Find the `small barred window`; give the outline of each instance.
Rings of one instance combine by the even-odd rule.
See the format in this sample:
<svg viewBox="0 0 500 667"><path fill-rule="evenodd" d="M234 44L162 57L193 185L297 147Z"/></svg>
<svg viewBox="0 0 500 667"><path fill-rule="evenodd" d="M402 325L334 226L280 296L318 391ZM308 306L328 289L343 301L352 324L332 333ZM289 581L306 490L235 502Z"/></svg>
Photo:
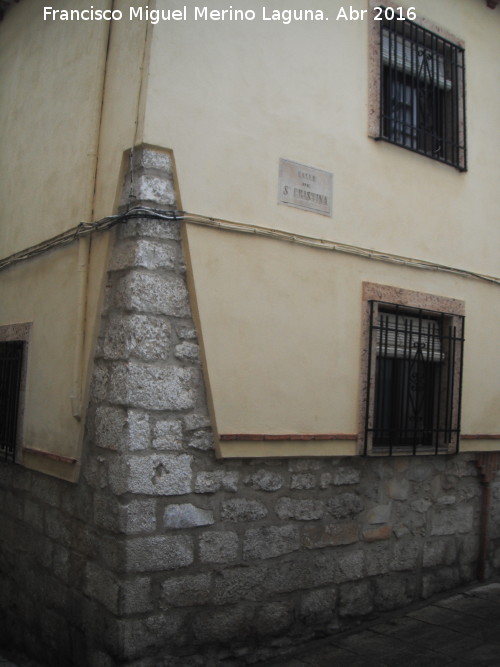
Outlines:
<svg viewBox="0 0 500 667"><path fill-rule="evenodd" d="M396 453L425 454L453 453L458 452L460 416L461 376L463 352L463 333L464 317L455 315L371 301L370 308L367 412L365 424L365 453L392 455Z"/></svg>
<svg viewBox="0 0 500 667"><path fill-rule="evenodd" d="M384 20L380 22L380 117L379 138L390 142L455 167L462 171L466 169L465 123L465 73L464 50L450 41L408 20Z"/></svg>
<svg viewBox="0 0 500 667"><path fill-rule="evenodd" d="M7 461L15 461L18 430L20 396L22 372L24 341L2 341L0 345L0 458Z"/></svg>

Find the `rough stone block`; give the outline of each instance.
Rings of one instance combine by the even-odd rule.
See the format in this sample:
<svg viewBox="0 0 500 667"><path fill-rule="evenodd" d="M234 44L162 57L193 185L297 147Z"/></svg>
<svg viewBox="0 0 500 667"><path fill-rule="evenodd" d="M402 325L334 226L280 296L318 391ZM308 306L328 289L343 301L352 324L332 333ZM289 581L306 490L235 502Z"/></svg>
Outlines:
<svg viewBox="0 0 500 667"><path fill-rule="evenodd" d="M350 466L342 466L335 469L332 474L332 482L334 486L351 485L358 484L361 476L360 471Z"/></svg>
<svg viewBox="0 0 500 667"><path fill-rule="evenodd" d="M118 226L118 238L125 239L135 237L141 237L159 239L165 239L180 240L180 225L179 221L173 221L158 219L139 218L139 219L129 219L126 224Z"/></svg>
<svg viewBox="0 0 500 667"><path fill-rule="evenodd" d="M235 492L238 490L238 484L239 474L236 472L221 470L214 471L199 472L196 477L195 490L198 493L215 493L222 490L224 491Z"/></svg>
<svg viewBox="0 0 500 667"><path fill-rule="evenodd" d="M358 541L358 527L356 523L351 522L344 524L335 524L306 526L304 529L304 545L308 548L321 548L329 546L334 546L350 544Z"/></svg>
<svg viewBox="0 0 500 667"><path fill-rule="evenodd" d="M113 574L108 570L103 568L94 562L88 562L86 566L86 580L85 593L90 597L100 603L113 614L118 614L118 598L119 586Z"/></svg>
<svg viewBox="0 0 500 667"><path fill-rule="evenodd" d="M176 195L172 178L166 178L164 174L159 175L157 174L140 172L134 175L132 182L128 183L128 187L124 187L120 203L122 207L139 202L172 209L176 209Z"/></svg>
<svg viewBox="0 0 500 667"><path fill-rule="evenodd" d="M95 417L95 443L97 447L116 451L124 446L124 442L126 435L127 424L126 419L126 412L124 409L115 407L106 407L100 406L96 408Z"/></svg>
<svg viewBox="0 0 500 667"><path fill-rule="evenodd" d="M285 497L279 499L275 505L275 511L279 518L283 520L288 519L294 519L307 521L320 519L324 514L324 505L322 501L311 499L294 499Z"/></svg>
<svg viewBox="0 0 500 667"><path fill-rule="evenodd" d="M454 538L450 537L451 538L435 538L431 540L427 540L424 544L423 553L423 566L426 567L447 566L455 563L457 556L457 550Z"/></svg>
<svg viewBox="0 0 500 667"><path fill-rule="evenodd" d="M289 462L289 472L299 472L318 471L324 466L324 462L320 460L315 458L309 459L291 459Z"/></svg>
<svg viewBox="0 0 500 667"><path fill-rule="evenodd" d="M197 340L197 332L195 328L191 326L182 325L176 328L178 338L186 340Z"/></svg>
<svg viewBox="0 0 500 667"><path fill-rule="evenodd" d="M212 614L201 613L194 618L193 629L196 641L202 643L227 642L234 640L243 641L251 632L250 622L251 618L249 612L245 607L236 605L231 608L210 613Z"/></svg>
<svg viewBox="0 0 500 667"><path fill-rule="evenodd" d="M453 568L443 568L435 572L424 574L422 578L422 591L421 596L425 599L436 593L451 589L460 583L460 573L459 568Z"/></svg>
<svg viewBox="0 0 500 667"><path fill-rule="evenodd" d="M177 261L177 253L176 248L165 243L143 239L130 239L122 242L114 248L110 263L110 271L120 270L137 267L145 268L150 270L161 269L171 270L175 268Z"/></svg>
<svg viewBox="0 0 500 667"><path fill-rule="evenodd" d="M34 528L39 531L42 530L43 524L43 509L41 505L28 499L26 499L24 506L24 521L30 526ZM3 507L5 506L5 499L0 506Z"/></svg>
<svg viewBox="0 0 500 667"><path fill-rule="evenodd" d="M194 606L208 603L210 599L211 583L211 574L201 574L170 578L163 582L161 587L162 595L162 606L166 607L185 606Z"/></svg>
<svg viewBox="0 0 500 667"><path fill-rule="evenodd" d="M325 615L332 615L335 609L337 601L337 594L336 589L332 587L309 591L302 595L300 605L300 614L305 617Z"/></svg>
<svg viewBox="0 0 500 667"><path fill-rule="evenodd" d="M111 402L149 410L184 410L194 407L200 385L200 379L198 370L193 368L180 368L173 366L154 366L132 362L128 363L118 362L113 368L110 380L109 394Z"/></svg>
<svg viewBox="0 0 500 667"><path fill-rule="evenodd" d="M258 614L255 617L252 625L257 636L262 637L284 633L292 624L294 617L294 611L292 606L284 602L271 602L260 605Z"/></svg>
<svg viewBox="0 0 500 667"><path fill-rule="evenodd" d="M298 529L294 526L274 526L255 528L247 530L244 537L243 552L243 558L246 560L257 559L255 560L271 558L297 550L300 546Z"/></svg>
<svg viewBox="0 0 500 667"><path fill-rule="evenodd" d="M213 512L208 510L197 507L187 502L186 504L170 505L164 511L163 523L165 528L170 529L192 528L193 527L211 525L215 522Z"/></svg>
<svg viewBox="0 0 500 667"><path fill-rule="evenodd" d="M362 534L363 538L366 542L370 542L388 539L392 536L392 526L386 525L382 525L376 528L368 528L364 530Z"/></svg>
<svg viewBox="0 0 500 667"><path fill-rule="evenodd" d="M136 578L122 582L119 591L119 609L121 614L135 614L144 613L152 610L154 606L151 597L151 581L149 577L136 577Z"/></svg>
<svg viewBox="0 0 500 667"><path fill-rule="evenodd" d="M327 505L328 510L336 519L340 519L353 517L363 511L364 505L362 498L358 495L353 493L342 493L328 500Z"/></svg>
<svg viewBox="0 0 500 667"><path fill-rule="evenodd" d="M67 547L71 547L72 535L72 530L71 519L58 510L54 508L47 508L45 512L45 532L47 536L63 545Z"/></svg>
<svg viewBox="0 0 500 667"><path fill-rule="evenodd" d="M407 590L407 583L405 579L401 577L393 577L388 576L375 579L374 584L375 592L374 599L376 610L387 611L392 610L407 605L411 602L411 598Z"/></svg>
<svg viewBox="0 0 500 667"><path fill-rule="evenodd" d="M109 380L109 370L107 366L104 362L98 360L95 361L92 376L90 392L95 401L102 401L106 400Z"/></svg>
<svg viewBox="0 0 500 667"><path fill-rule="evenodd" d="M116 291L115 301L117 306L127 311L135 311L157 315L164 315L176 317L190 317L190 312L187 289L183 278L175 274L150 273L140 269L127 274L120 279Z"/></svg>
<svg viewBox="0 0 500 667"><path fill-rule="evenodd" d="M450 535L467 533L472 531L473 527L473 506L460 506L446 509L433 510L431 517L432 526L431 535Z"/></svg>
<svg viewBox="0 0 500 667"><path fill-rule="evenodd" d="M116 624L116 630L119 644L118 648L120 656L123 660L140 659L145 655L163 648L168 641L178 636L184 620L183 614L177 611L152 615L139 619L120 619Z"/></svg>
<svg viewBox="0 0 500 667"><path fill-rule="evenodd" d="M262 584L266 579L266 567L237 567L232 569L224 569L219 572L214 583L214 592L213 599L216 604L232 604L244 599L255 601L262 597Z"/></svg>
<svg viewBox="0 0 500 667"><path fill-rule="evenodd" d="M355 583L344 584L340 587L339 610L340 616L345 617L363 616L371 612L374 606L373 597L373 589L370 582L359 582Z"/></svg>
<svg viewBox="0 0 500 667"><path fill-rule="evenodd" d="M238 547L239 543L238 536L235 532L229 531L214 531L205 533L200 537L199 544L200 558L201 562L224 563L228 563L237 559L238 555Z"/></svg>
<svg viewBox="0 0 500 667"><path fill-rule="evenodd" d="M315 488L316 484L316 475L309 473L301 473L297 474L293 474L291 477L290 488L293 489L311 489Z"/></svg>
<svg viewBox="0 0 500 667"><path fill-rule="evenodd" d="M261 469L245 479L245 483L251 485L252 488L268 492L273 492L278 490L284 486L284 477L280 474L276 472L263 469Z"/></svg>
<svg viewBox="0 0 500 667"><path fill-rule="evenodd" d="M420 546L416 540L402 540L395 543L394 548L392 561L390 564L392 570L396 571L415 570L418 566Z"/></svg>
<svg viewBox="0 0 500 667"><path fill-rule="evenodd" d="M125 505L119 506L119 526L121 531L128 534L147 533L153 532L156 528L156 501L153 499L143 499L139 500L131 500Z"/></svg>
<svg viewBox="0 0 500 667"><path fill-rule="evenodd" d="M187 446L191 448L197 449L203 451L207 451L214 448L214 439L211 431L207 430L198 430L191 435L187 442Z"/></svg>
<svg viewBox="0 0 500 667"><path fill-rule="evenodd" d="M120 531L118 515L119 509L118 501L112 496L99 491L95 493L94 502L94 520L96 525L109 531L116 532Z"/></svg>
<svg viewBox="0 0 500 667"><path fill-rule="evenodd" d="M413 511L420 513L425 513L431 507L432 503L424 498L420 498L412 502L410 506Z"/></svg>
<svg viewBox="0 0 500 667"><path fill-rule="evenodd" d="M193 413L185 416L184 419L184 426L187 431L194 431L207 428L211 426L211 422L209 417L207 414L199 413Z"/></svg>
<svg viewBox="0 0 500 667"><path fill-rule="evenodd" d="M471 476L477 478L478 472L474 464L474 461L467 458L463 455L453 458L446 467L446 474L460 478Z"/></svg>
<svg viewBox="0 0 500 667"><path fill-rule="evenodd" d="M125 544L126 568L131 572L149 572L173 569L190 565L194 558L192 537L184 535L175 536L157 536L134 538L128 540Z"/></svg>
<svg viewBox="0 0 500 667"><path fill-rule="evenodd" d="M365 560L364 551L359 550L339 554L335 559L334 565L335 579L336 583L351 581L362 578L363 574L363 567Z"/></svg>
<svg viewBox="0 0 500 667"><path fill-rule="evenodd" d="M190 342L184 341L176 346L174 353L175 357L181 361L190 362L194 362L199 361L199 348L198 344Z"/></svg>
<svg viewBox="0 0 500 667"><path fill-rule="evenodd" d="M235 499L222 502L221 515L221 519L235 522L242 521L242 522L258 520L265 518L268 514L267 509L261 502L252 499L240 498Z"/></svg>
<svg viewBox="0 0 500 667"><path fill-rule="evenodd" d="M369 524L384 524L389 522L391 514L391 507L390 503L385 505L378 505L371 508L368 511L366 515L366 519Z"/></svg>
<svg viewBox="0 0 500 667"><path fill-rule="evenodd" d="M174 451L183 449L183 436L182 421L178 419L168 419L166 420L160 420L156 422L154 427L152 445L154 449L163 450L169 450Z"/></svg>
<svg viewBox="0 0 500 667"><path fill-rule="evenodd" d="M58 480L39 473L33 475L31 490L32 495L47 504L53 507L60 507L60 491L63 484Z"/></svg>
<svg viewBox="0 0 500 667"><path fill-rule="evenodd" d="M147 456L133 455L124 456L111 464L111 486L114 493L121 494L128 492L159 496L164 495L170 496L186 494L192 492L192 475L191 471L192 457L185 454L156 454Z"/></svg>
<svg viewBox="0 0 500 667"><path fill-rule="evenodd" d="M127 421L128 431L125 445L129 451L136 451L143 450L149 447L150 443L150 428L149 415L143 411L132 409L127 409Z"/></svg>
<svg viewBox="0 0 500 667"><path fill-rule="evenodd" d="M387 487L388 491L388 495L391 499L398 500L407 500L409 496L410 484L408 480L405 478L396 477L388 481Z"/></svg>
<svg viewBox="0 0 500 667"><path fill-rule="evenodd" d="M127 359L134 357L146 361L162 360L167 358L171 348L171 324L165 319L151 315L128 314L110 315L105 332L103 343L103 355L109 360Z"/></svg>
<svg viewBox="0 0 500 667"><path fill-rule="evenodd" d="M370 547L365 553L365 564L366 574L369 576L381 575L390 571L392 566L393 544L390 542L385 542L381 543L378 543Z"/></svg>
<svg viewBox="0 0 500 667"><path fill-rule="evenodd" d="M414 459L410 462L410 466L406 474L408 480L416 482L422 482L431 479L435 473L435 469L432 463L419 461Z"/></svg>

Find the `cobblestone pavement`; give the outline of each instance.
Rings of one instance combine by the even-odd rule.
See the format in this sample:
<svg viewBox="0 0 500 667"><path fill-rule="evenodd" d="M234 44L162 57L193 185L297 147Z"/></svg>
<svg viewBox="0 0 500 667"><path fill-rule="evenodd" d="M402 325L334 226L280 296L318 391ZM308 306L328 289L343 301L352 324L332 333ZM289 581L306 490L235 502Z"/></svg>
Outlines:
<svg viewBox="0 0 500 667"><path fill-rule="evenodd" d="M500 667L500 582L491 582L487 584L480 584L423 605L412 607L365 625L360 630L341 634L304 646L292 656L278 660L261 663L261 667L399 667L443 667Z"/></svg>
<svg viewBox="0 0 500 667"><path fill-rule="evenodd" d="M327 639L310 643L297 649L293 655L259 664L259 667L440 667L500 667L500 582L495 581L484 584L479 584L421 605L416 605L365 624L357 630L335 635ZM34 662L22 656L0 650L0 667L41 667Z"/></svg>

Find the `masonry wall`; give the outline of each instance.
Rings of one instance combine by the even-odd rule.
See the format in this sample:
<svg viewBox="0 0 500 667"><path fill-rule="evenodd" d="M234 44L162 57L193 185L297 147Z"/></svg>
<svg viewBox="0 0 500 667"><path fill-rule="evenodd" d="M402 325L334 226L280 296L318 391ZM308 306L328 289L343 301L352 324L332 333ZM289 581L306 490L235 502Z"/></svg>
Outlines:
<svg viewBox="0 0 500 667"><path fill-rule="evenodd" d="M473 456L370 459L358 457L220 461L215 458L195 329L190 311L179 222L144 217L124 223L116 232L94 369L81 480L75 485L5 463L0 464L0 608L4 617L2 641L22 648L47 664L68 666L243 665L280 653L295 643L345 627L365 616L397 608L476 578L482 486ZM500 483L495 482L488 573L500 565ZM144 170L151 186L159 170L171 169L166 156L155 163L147 153L138 155L136 167Z"/></svg>

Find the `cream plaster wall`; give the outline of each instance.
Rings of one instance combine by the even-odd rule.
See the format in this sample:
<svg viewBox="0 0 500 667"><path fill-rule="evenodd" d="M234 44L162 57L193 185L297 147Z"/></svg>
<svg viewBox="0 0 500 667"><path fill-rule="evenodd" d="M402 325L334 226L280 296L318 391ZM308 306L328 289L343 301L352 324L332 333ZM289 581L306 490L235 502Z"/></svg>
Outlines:
<svg viewBox="0 0 500 667"><path fill-rule="evenodd" d="M368 281L457 299L465 301L466 317L462 405L462 434L500 433L500 387L498 377L498 335L500 324L498 309L492 311L491 305L498 297L498 286L438 272L397 266L329 251L300 247L291 243L242 234L192 226L187 223L186 235L210 392L218 434L358 434L362 339L361 341L362 283ZM255 443L223 445L225 453L257 452ZM355 453L355 443L329 443L328 453ZM494 442L463 440L461 450L497 447ZM306 447L309 453L325 453L325 446L315 442L292 447ZM283 445L271 444L265 451L283 451ZM488 327L483 326L486 312Z"/></svg>
<svg viewBox="0 0 500 667"><path fill-rule="evenodd" d="M81 221L91 221L115 213L124 150L141 141L139 118L143 85L143 68L147 66L147 23L123 21L43 21L43 4L33 0L25 0L9 9L0 27L2 46L0 57L2 137L0 196L0 257L4 257L74 227ZM100 311L110 235L101 233L90 239L61 248L0 272L0 324L33 321L27 373L27 391L23 430L24 446L79 460L83 429L89 374ZM72 480L78 475L78 467L40 456L21 454L25 464ZM138 0L93 0L93 9L120 8L127 17L130 6L143 4ZM89 9L86 0L55 0L49 5L57 9Z"/></svg>
<svg viewBox="0 0 500 667"><path fill-rule="evenodd" d="M500 234L495 200L496 164L500 143L496 125L496 111L500 104L499 12L490 10L485 3L468 0L410 0L398 4L416 7L417 17L427 18L465 41L467 72L467 123L470 170L465 174L416 154L368 137L368 22L335 21L341 3L319 0L313 8L323 9L330 21L283 24L270 22L209 22L193 20L193 3L189 3L187 22L161 22L154 28L144 141L174 149L185 210L197 213L282 228L296 232L422 258L498 275ZM278 158L282 157L334 172L333 218L329 218L277 205ZM305 5L297 0L276 0L271 8L300 8ZM158 0L158 8L182 8L183 2ZM369 6L365 0L356 0L349 4L360 10ZM260 9L266 2L250 3L260 18ZM211 0L204 5L220 8L220 3ZM486 234L491 242L483 245Z"/></svg>
<svg viewBox="0 0 500 667"><path fill-rule="evenodd" d="M184 210L408 256L498 276L500 233L496 192L496 168L500 146L495 113L500 104L499 12L492 12L485 3L468 0L418 0L396 3L416 8L417 18L433 22L466 43L468 170L467 174L368 136L369 23L334 20L343 3L320 0L313 7L324 10L330 21L284 25L259 19L263 2L251 3L257 14L255 22L195 22L193 3L188 3L188 21L161 21L153 30L143 141L173 148ZM467 312L462 431L471 434L500 432L498 409L500 402L496 346L499 330L498 311L492 307L498 297L498 286L440 273L406 268L234 234L186 226L208 381L218 433L354 433L358 432L361 300L361 284L365 280L466 300ZM334 173L333 214L331 218L277 204L279 158L283 157ZM262 443L225 443L225 451L269 453L269 447ZM304 8L299 1L276 0L271 9ZM491 441L463 441L462 448L491 448ZM158 8L182 8L184 2L158 0ZM356 450L352 443L331 445L338 453ZM368 8L367 0L349 3L357 10ZM272 445L282 452L301 445ZM308 443L316 452L325 451L319 443ZM220 8L220 3L208 1L209 8Z"/></svg>

